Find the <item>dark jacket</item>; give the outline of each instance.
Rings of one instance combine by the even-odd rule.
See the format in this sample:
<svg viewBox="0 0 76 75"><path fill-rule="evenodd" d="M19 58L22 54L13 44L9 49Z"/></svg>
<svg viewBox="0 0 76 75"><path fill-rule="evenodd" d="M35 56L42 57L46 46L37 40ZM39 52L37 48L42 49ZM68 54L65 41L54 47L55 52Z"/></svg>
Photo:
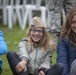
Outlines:
<svg viewBox="0 0 76 75"><path fill-rule="evenodd" d="M63 39L62 37L62 41L59 37L58 39L57 50L57 62L61 62L64 66L64 70L62 74L63 75L70 75L70 66L73 61L76 57L76 48L72 45L74 44L72 44L67 40L68 39L64 37Z"/></svg>

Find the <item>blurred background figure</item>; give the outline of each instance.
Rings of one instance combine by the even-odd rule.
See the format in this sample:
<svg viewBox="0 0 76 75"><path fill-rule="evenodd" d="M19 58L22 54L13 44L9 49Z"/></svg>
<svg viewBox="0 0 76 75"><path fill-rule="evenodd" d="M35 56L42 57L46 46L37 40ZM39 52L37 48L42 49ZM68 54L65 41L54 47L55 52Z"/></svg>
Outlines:
<svg viewBox="0 0 76 75"><path fill-rule="evenodd" d="M46 4L49 11L49 18L48 16L49 23L47 27L48 27L48 31L51 32L59 33L61 30L61 25L65 22L65 18L68 13L70 10L71 9L75 7L76 7L76 0L46 0Z"/></svg>
<svg viewBox="0 0 76 75"><path fill-rule="evenodd" d="M66 16L71 9L76 7L76 0L46 0L46 5L48 12L48 18L47 22L48 20L47 24L47 28L50 35L50 36L51 39L50 42L54 50L56 50L57 42L56 44L57 40L57 36L59 36L61 31L61 28L66 19ZM53 37L51 37L51 36L55 36Z"/></svg>

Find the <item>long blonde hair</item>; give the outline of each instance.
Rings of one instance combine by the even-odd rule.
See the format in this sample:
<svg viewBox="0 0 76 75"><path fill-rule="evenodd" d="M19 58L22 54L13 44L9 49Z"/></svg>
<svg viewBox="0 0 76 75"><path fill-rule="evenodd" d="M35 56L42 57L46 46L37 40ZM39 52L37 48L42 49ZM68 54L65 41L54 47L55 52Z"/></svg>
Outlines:
<svg viewBox="0 0 76 75"><path fill-rule="evenodd" d="M65 23L63 26L61 33L61 38L64 37L66 37L76 48L76 33L75 35L71 29L71 25L73 17L76 15L76 9L72 9L74 10L70 10L72 11L69 13Z"/></svg>
<svg viewBox="0 0 76 75"><path fill-rule="evenodd" d="M43 35L41 39L38 44L38 46L39 46L45 51L47 51L49 48L50 47L49 40L48 32L47 32L46 28L43 28ZM35 43L31 40L30 36L30 32L31 32L29 28L27 35L28 37L27 38L31 49L32 47L32 50Z"/></svg>

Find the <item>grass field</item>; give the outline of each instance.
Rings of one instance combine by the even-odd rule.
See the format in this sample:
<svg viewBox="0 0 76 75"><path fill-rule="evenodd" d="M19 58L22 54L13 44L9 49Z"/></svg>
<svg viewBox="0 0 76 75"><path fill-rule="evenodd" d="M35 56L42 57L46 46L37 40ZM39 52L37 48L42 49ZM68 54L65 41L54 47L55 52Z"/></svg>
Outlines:
<svg viewBox="0 0 76 75"><path fill-rule="evenodd" d="M8 27L3 25L4 24L0 24L0 31L1 29L4 33L4 37L6 41L8 47L8 51L14 50L13 51L17 52L17 47L20 41L23 37L26 37L26 34L28 26L27 26L25 30L21 30L18 26L13 27L12 29L8 29ZM2 57L3 63L3 71L1 75L13 75L10 69L8 62L6 58L6 55L4 55L0 57L1 59ZM52 59L53 57L52 63L53 65L56 61L56 53L57 52L53 51L53 55Z"/></svg>

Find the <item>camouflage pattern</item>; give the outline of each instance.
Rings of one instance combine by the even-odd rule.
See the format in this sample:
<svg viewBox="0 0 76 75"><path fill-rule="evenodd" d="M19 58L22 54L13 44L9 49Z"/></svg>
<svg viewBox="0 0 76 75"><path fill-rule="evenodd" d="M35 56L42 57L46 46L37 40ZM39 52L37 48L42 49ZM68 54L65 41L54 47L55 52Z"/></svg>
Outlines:
<svg viewBox="0 0 76 75"><path fill-rule="evenodd" d="M46 0L46 5L49 11L49 15L48 20L49 20L49 24L47 25L48 31L53 32L60 32L61 30L61 26L62 24L60 23L63 23L62 16L62 9L64 9L65 13L65 14L69 14L68 13L71 9L72 8L76 7L76 0Z"/></svg>

